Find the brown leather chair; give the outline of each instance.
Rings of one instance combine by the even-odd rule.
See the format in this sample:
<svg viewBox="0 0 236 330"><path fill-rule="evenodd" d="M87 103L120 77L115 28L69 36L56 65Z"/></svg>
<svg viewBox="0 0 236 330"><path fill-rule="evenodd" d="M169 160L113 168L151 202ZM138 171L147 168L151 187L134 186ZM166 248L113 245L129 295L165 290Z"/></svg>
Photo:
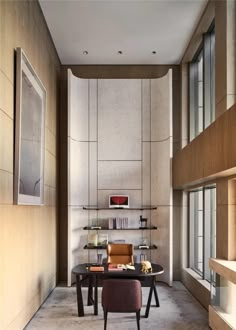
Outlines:
<svg viewBox="0 0 236 330"><path fill-rule="evenodd" d="M104 313L104 330L106 330L107 324L107 318L108 312L121 313L127 313L136 312L137 329L140 330L140 312L142 305L142 298L141 285L139 281L134 279L108 279L103 281L102 298L102 305Z"/></svg>
<svg viewBox="0 0 236 330"><path fill-rule="evenodd" d="M134 251L133 244L108 244L107 247L107 261L108 263L121 264L127 264L129 263L134 264L133 251Z"/></svg>

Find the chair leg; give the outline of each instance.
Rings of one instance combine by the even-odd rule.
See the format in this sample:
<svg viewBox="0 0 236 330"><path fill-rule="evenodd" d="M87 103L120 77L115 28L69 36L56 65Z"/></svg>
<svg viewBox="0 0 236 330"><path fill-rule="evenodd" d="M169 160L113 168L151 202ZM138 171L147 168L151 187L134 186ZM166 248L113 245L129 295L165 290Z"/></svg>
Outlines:
<svg viewBox="0 0 236 330"><path fill-rule="evenodd" d="M140 330L140 310L136 312L137 328L139 330Z"/></svg>
<svg viewBox="0 0 236 330"><path fill-rule="evenodd" d="M106 330L107 326L107 315L108 313L105 309L104 312L104 330Z"/></svg>

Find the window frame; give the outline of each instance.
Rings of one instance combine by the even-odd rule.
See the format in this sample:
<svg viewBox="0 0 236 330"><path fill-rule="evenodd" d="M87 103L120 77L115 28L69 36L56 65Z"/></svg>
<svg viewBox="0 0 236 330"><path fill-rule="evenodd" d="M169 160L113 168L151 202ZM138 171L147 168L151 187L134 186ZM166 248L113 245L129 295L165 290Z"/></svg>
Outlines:
<svg viewBox="0 0 236 330"><path fill-rule="evenodd" d="M211 185L209 186L201 187L188 191L188 201L189 209L188 213L189 233L189 267L198 274L201 278L210 282L211 280L211 273L209 268L208 263L210 257L215 257L216 245L216 185ZM202 235L203 236L199 236L199 211L202 211L201 222L202 220ZM199 246L197 243L200 237L202 237L202 245L199 250ZM202 262L199 258L198 252L202 250ZM202 197L201 195L202 200L199 204L199 194L201 191ZM206 207L207 203L206 202L208 197L208 204L210 201L210 207ZM199 259L202 264L202 270L200 269L199 265ZM199 209L199 205L202 206L202 210Z"/></svg>
<svg viewBox="0 0 236 330"><path fill-rule="evenodd" d="M203 34L201 43L191 62L189 62L189 83L188 87L189 91L188 96L189 94L188 129L188 141L190 142L203 131L214 121L215 117L215 31L214 20L207 32ZM201 118L202 124L199 130L199 126L199 105L199 60L202 55L202 62L203 60L202 69L202 103L202 116Z"/></svg>

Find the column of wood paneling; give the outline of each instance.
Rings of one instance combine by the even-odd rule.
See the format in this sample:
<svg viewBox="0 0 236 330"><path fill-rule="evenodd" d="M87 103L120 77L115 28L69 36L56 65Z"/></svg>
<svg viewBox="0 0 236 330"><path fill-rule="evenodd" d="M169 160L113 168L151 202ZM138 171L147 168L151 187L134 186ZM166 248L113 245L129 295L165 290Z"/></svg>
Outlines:
<svg viewBox="0 0 236 330"><path fill-rule="evenodd" d="M217 209L216 216L217 214L216 237L216 257L220 259L232 260L236 260L236 247L235 243L236 239L236 221L235 217L236 197L236 180L231 180L225 179L217 182Z"/></svg>
<svg viewBox="0 0 236 330"><path fill-rule="evenodd" d="M229 0L222 0L220 1L215 1L215 55L215 65L216 71L215 75L216 79L216 118L218 117L225 111L235 103L235 34L235 0L227 1Z"/></svg>

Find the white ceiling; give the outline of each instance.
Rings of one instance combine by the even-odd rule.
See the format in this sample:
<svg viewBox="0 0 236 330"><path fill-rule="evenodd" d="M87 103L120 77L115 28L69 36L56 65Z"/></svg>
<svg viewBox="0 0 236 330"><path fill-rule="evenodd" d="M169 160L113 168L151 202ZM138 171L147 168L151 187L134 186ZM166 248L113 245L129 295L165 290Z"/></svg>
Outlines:
<svg viewBox="0 0 236 330"><path fill-rule="evenodd" d="M105 1L97 0L89 0L85 1L73 0L39 0L43 12L60 58L62 64L174 64L178 64L182 57L193 32L207 3L207 0L155 0L151 1L131 0L124 1L120 0L109 0ZM88 52L88 56L83 54L84 50ZM152 54L152 51L156 51L156 55ZM121 50L123 54L117 54Z"/></svg>

